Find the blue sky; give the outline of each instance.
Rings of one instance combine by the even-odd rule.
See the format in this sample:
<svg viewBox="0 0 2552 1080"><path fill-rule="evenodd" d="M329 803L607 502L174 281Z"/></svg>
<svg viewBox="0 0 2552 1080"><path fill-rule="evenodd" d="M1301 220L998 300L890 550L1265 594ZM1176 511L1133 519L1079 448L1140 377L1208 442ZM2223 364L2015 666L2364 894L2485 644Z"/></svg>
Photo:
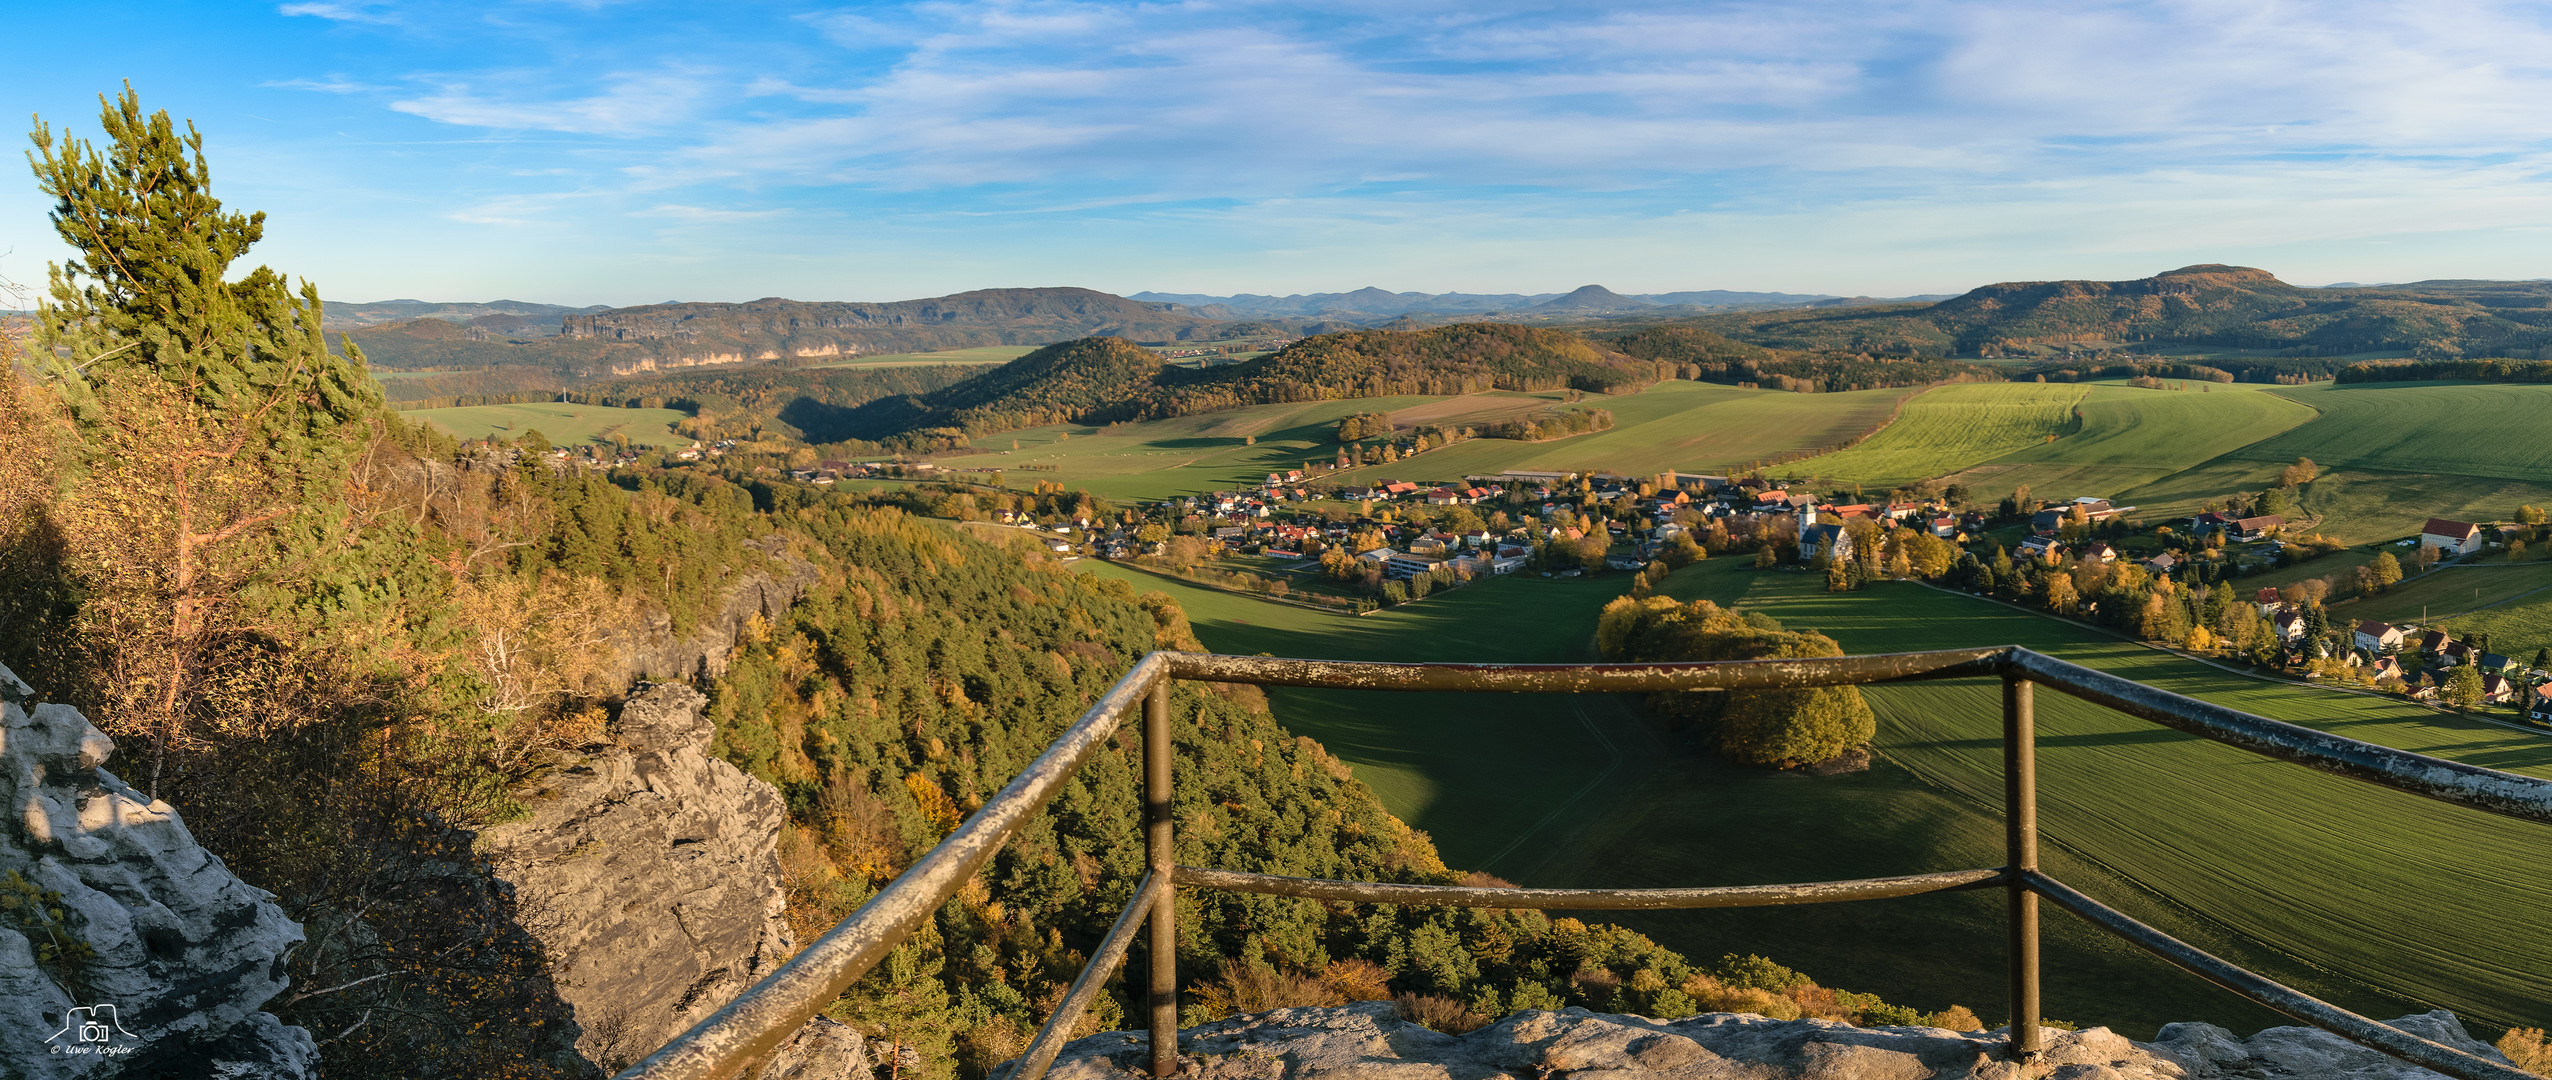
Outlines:
<svg viewBox="0 0 2552 1080"><path fill-rule="evenodd" d="M95 95L130 78L148 106L193 119L205 133L219 195L270 215L261 261L319 282L330 298L520 299L579 304L691 299L899 299L981 287L1074 284L1115 291L1560 291L1594 281L1627 293L1716 288L1900 295L2049 277L2128 278L2203 260L2258 265L2296 283L2552 275L2552 8L2482 3L1855 3L1534 5L1498 3L932 3L863 5L300 1L281 4L47 4L12 15L17 40L46 44L0 71L0 97L73 133L95 132ZM0 275L35 284L58 251L26 173L0 185Z"/></svg>

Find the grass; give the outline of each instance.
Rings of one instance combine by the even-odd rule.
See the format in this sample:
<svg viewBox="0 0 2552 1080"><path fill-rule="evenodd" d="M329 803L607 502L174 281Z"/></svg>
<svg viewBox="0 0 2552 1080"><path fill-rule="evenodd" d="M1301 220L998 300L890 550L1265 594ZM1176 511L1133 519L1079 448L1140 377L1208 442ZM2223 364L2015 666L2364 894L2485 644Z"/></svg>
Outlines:
<svg viewBox="0 0 2552 1080"><path fill-rule="evenodd" d="M1296 734L1309 735L1348 762L1393 813L1431 835L1450 865L1507 874L1560 843L1584 819L1610 816L1627 784L1657 760L1654 737L1627 702L1609 697L1394 693L1278 688L1268 692L1277 716ZM1368 616L1338 615L1199 588L1120 565L1084 559L1077 567L1169 593L1180 602L1207 647L1224 652L1328 659L1461 660L1591 660L1595 615L1628 583L1627 575L1569 580L1501 577ZM1563 805L1579 818L1551 815Z"/></svg>
<svg viewBox="0 0 2552 1080"><path fill-rule="evenodd" d="M2178 478L2260 438L2313 419L2312 410L2276 395L2212 384L2208 391L2149 390L2118 384L2095 384L2081 402L2079 427L2052 442L2035 445L1962 469L1953 476L1987 501L1999 499L2024 483L2040 496L2096 495L2152 511L2192 513L2206 501L2273 474L2275 469L2245 462L2237 472Z"/></svg>
<svg viewBox="0 0 2552 1080"><path fill-rule="evenodd" d="M2406 581L2385 593L2332 606L2333 620L2381 619L2389 622L2447 624L2459 637L2477 630L2490 633L2492 651L2529 661L2536 651L2552 645L2552 561L2505 562L2494 559L2478 564L2448 567Z"/></svg>
<svg viewBox="0 0 2552 1080"><path fill-rule="evenodd" d="M2539 870L2552 851L2541 831L2267 761L2050 693L2039 695L2042 810L2050 871L2146 921L2243 964L2375 1016L2450 1006L2479 1026L2552 1021L2552 928L2536 917L2552 894ZM1828 778L1730 768L1638 723L1613 699L1589 699L1582 714L1548 698L1281 691L1273 699L1280 719L1352 763L1393 809L1434 834L1450 862L1532 884L1647 885L1815 880L1999 863L2001 795L1998 692L1990 683L1871 688L1883 761L1867 773ZM1669 593L1742 602L1866 652L2015 642L2182 693L2375 742L2537 775L2552 775L2552 740L2402 703L2257 681L1982 600L1899 584L1834 596L1804 574L1754 572L1737 559L1714 559L1674 575ZM1960 1001L1994 1019L2000 999L2001 899L1984 893L1810 908L1614 916L1691 955L1760 952L1835 984L1928 1009ZM1593 615L1623 581L1501 580L1360 620L1175 586L1122 567L1094 566L1178 596L1209 648L1348 658L1562 660L1584 657ZM2147 1035L2160 1023L2187 1018L2258 1027L2275 1019L2052 911L2047 917L2048 1014Z"/></svg>
<svg viewBox="0 0 2552 1080"><path fill-rule="evenodd" d="M1707 472L1742 467L1750 462L1839 442L1877 426L1909 390L1873 390L1826 394L1798 394L1679 381L1662 383L1636 395L1588 398L1585 404L1612 411L1616 424L1604 431L1539 443L1481 439L1430 452L1407 462L1350 471L1343 478L1412 477L1445 480L1512 469L1598 471L1640 476L1672 470Z"/></svg>
<svg viewBox="0 0 2552 1080"><path fill-rule="evenodd" d="M2552 929L2537 917L2552 892L2540 871L2552 848L2543 830L2339 780L2148 725L2058 694L2038 694L2042 815L2051 872L2162 929L2296 986L2381 1017L2444 1005L2483 1025L2552 1021ZM1881 720L1879 747L1890 763L1863 775L1822 780L1748 775L1685 752L1653 773L1584 850L1549 867L1547 881L1622 885L1811 879L1997 863L2001 790L1998 689L1987 683L1942 683L1866 690ZM1669 592L1741 601L1797 627L1821 629L1855 652L2017 643L2184 694L2374 742L2536 775L2552 775L2552 739L2395 702L2260 682L1979 599L1897 584L1836 596L1805 575L1749 572L1717 559L1669 579ZM1998 900L1950 897L1807 911L1662 915L1628 920L1692 954L1744 948L1773 955L1826 981L1929 1007L1952 998L1992 1013L2001 945ZM2267 1016L2098 938L2069 918L2051 915L2048 1014L2143 1032L2174 1018L2266 1024Z"/></svg>
<svg viewBox="0 0 2552 1080"><path fill-rule="evenodd" d="M1009 480L1047 479L1118 498L1159 498L1256 484L1269 472L1334 461L1336 421L1358 412L1483 417L1551 401L1546 395L1474 395L1458 398L1408 396L1255 406L1108 428L1055 425L984 437L981 453L934 459L953 469L1052 466L1050 471L1011 473ZM1535 444L1488 438L1464 442L1396 463L1328 475L1353 483L1381 477L1446 480L1513 469L1559 469L1645 475L1672 469L1705 470L1839 441L1879 423L1904 390L1805 395L1672 381L1635 395L1589 399L1588 404L1613 411L1617 423L1606 431Z"/></svg>
<svg viewBox="0 0 2552 1080"><path fill-rule="evenodd" d="M1080 425L1052 425L984 437L979 444L984 452L933 459L946 467L1017 469L1022 466L1051 466L1050 470L1012 472L1005 478L1014 483L1051 479L1109 497L1151 499L1258 484L1271 471L1301 468L1306 462L1330 462L1339 448L1333 438L1337 421L1349 415L1422 405L1439 399L1412 396L1254 406L1109 428Z"/></svg>
<svg viewBox="0 0 2552 1080"><path fill-rule="evenodd" d="M2321 415L2312 422L2241 449L2236 456L2255 461L2286 462L2306 456L2325 467L2409 474L2443 474L2552 485L2552 440L2523 436L2541 430L2544 416L2552 409L2552 386L2521 384L2323 384L2278 389L2277 394L2317 409Z"/></svg>
<svg viewBox="0 0 2552 1080"><path fill-rule="evenodd" d="M402 415L427 422L463 439L493 437L510 440L536 429L554 446L575 446L593 442L607 442L612 434L624 435L630 443L641 446L688 447L694 440L671 432L670 425L685 418L685 413L669 409L634 409L555 402L413 410Z"/></svg>
<svg viewBox="0 0 2552 1080"><path fill-rule="evenodd" d="M822 368L902 366L945 363L988 364L1006 363L1035 350L1029 346L984 346L929 352L885 354L854 356L813 365Z"/></svg>
<svg viewBox="0 0 2552 1080"><path fill-rule="evenodd" d="M2074 427L2073 406L2089 392L2085 387L2064 384L1986 383L1935 387L1908 402L1897 420L1871 438L1849 449L1800 462L1789 468L1801 474L1882 489L1940 475L1944 463L1989 461L2071 433Z"/></svg>

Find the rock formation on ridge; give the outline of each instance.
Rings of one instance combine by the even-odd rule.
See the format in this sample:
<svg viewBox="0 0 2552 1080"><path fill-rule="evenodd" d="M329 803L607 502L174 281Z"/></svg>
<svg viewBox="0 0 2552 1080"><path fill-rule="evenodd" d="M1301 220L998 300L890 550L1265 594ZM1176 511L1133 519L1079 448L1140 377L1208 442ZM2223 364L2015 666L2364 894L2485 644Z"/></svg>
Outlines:
<svg viewBox="0 0 2552 1080"><path fill-rule="evenodd" d="M512 885L522 925L544 946L559 995L577 1009L580 1053L609 1070L637 1060L723 1004L784 960L791 950L776 845L786 809L776 790L706 752L714 731L701 694L686 685L664 683L629 698L613 728L619 744L565 767L522 796L532 811L528 818L484 829L479 840L496 876Z"/></svg>

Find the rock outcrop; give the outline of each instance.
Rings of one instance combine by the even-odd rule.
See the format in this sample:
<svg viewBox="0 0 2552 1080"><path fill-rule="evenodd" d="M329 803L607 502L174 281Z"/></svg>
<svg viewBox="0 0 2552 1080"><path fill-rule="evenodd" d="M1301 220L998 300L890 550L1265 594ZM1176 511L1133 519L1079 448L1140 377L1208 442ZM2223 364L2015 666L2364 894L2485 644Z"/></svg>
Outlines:
<svg viewBox="0 0 2552 1080"><path fill-rule="evenodd" d="M748 621L756 616L776 622L820 572L813 564L787 554L785 541L774 535L753 542L753 546L767 556L773 566L737 574L727 586L718 611L703 623L677 636L670 618L661 612L646 613L638 624L612 636L611 646L620 659L617 684L628 685L644 679L673 680L723 676L733 646L743 637Z"/></svg>
<svg viewBox="0 0 2552 1080"><path fill-rule="evenodd" d="M101 767L115 750L112 741L70 706L32 703L32 690L0 666L0 789L8 814L0 829L0 1075L58 1078L112 1075L300 1078L315 1075L318 1055L312 1035L259 1010L287 986L286 957L305 940L303 931L264 891L244 883L195 841L172 806L142 796Z"/></svg>
<svg viewBox="0 0 2552 1080"><path fill-rule="evenodd" d="M607 1070L637 1060L731 998L786 958L790 948L776 844L786 813L776 790L706 752L714 730L700 693L682 684L648 688L625 702L613 731L619 746L589 756L547 778L522 796L533 811L527 819L483 829L479 842L497 877L512 885L521 924L543 944L560 997L576 1009L580 1053Z"/></svg>
<svg viewBox="0 0 2552 1080"><path fill-rule="evenodd" d="M1552 1080L1567 1076L1616 1080L1954 1080L2287 1080L2435 1080L2440 1077L2311 1028L2276 1028L2243 1040L2208 1024L2171 1024L2153 1044L2137 1044L2104 1028L2050 1033L2041 1059L2025 1068L2006 1059L2007 1034L1910 1027L1863 1028L1820 1020L1779 1021L1746 1014L1717 1013L1670 1021L1569 1009L1559 1012L1521 1011L1488 1028L1455 1037L1401 1019L1388 1001L1339 1007L1283 1009L1194 1028L1182 1033L1182 1077L1216 1080ZM1148 1035L1113 1031L1067 1043L1048 1075L1059 1080L1131 1080L1148 1075ZM2450 1012L2395 1020L2407 1030L2499 1060L2497 1053L2465 1034ZM994 1077L1005 1080L1015 1065L1005 1065Z"/></svg>

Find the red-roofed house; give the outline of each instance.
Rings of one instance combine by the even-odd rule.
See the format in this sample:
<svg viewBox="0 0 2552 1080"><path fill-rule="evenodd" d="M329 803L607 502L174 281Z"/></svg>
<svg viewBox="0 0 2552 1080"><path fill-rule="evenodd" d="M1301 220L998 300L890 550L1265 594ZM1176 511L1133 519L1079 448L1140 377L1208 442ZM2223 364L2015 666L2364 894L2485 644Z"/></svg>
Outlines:
<svg viewBox="0 0 2552 1080"><path fill-rule="evenodd" d="M2447 555L2464 555L2479 550L2483 542L2483 530L2475 524L2432 518L2424 524L2419 543L2422 548L2431 547L2441 548Z"/></svg>
<svg viewBox="0 0 2552 1080"><path fill-rule="evenodd" d="M2355 645L2371 653L2385 653L2397 650L2405 643L2406 637L2402 628L2374 620L2365 620L2358 623L2355 629Z"/></svg>

